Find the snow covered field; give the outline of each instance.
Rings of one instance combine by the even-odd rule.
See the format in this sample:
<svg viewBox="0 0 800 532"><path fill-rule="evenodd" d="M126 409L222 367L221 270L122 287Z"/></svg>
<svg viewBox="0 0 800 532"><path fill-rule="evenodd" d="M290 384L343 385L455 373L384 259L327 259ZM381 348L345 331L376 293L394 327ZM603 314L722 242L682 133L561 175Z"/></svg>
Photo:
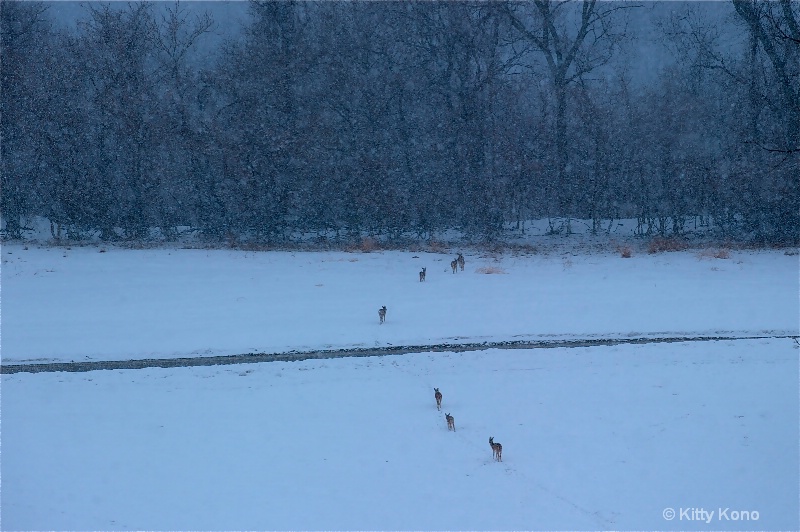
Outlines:
<svg viewBox="0 0 800 532"><path fill-rule="evenodd" d="M798 528L798 352L790 339L541 350L497 350L215 367L3 375L2 399L2 529L73 530L122 529L172 530L375 529L572 529L789 530ZM680 518L682 508L716 512L710 523ZM503 444L503 463L493 463L488 436ZM436 412L433 386L444 393L443 412ZM444 412L453 414L457 432L447 432ZM749 512L750 521L730 521L731 512ZM677 511L672 522L662 517L666 507ZM728 508L727 519L715 514Z"/></svg>
<svg viewBox="0 0 800 532"><path fill-rule="evenodd" d="M465 251L466 270L453 275L448 264L454 255L394 252L372 253L260 253L218 250L131 250L90 247L59 248L2 246L2 364L30 361L110 360L316 349L572 337L707 334L774 331L778 334L798 334L798 259L781 252L731 252L731 259L708 259L691 252L639 255L623 260L618 254L510 256ZM377 309L382 305L388 306L387 324L378 327ZM427 282L419 283L418 271L427 266ZM479 274L480 268L494 268L502 274Z"/></svg>
<svg viewBox="0 0 800 532"><path fill-rule="evenodd" d="M800 498L798 346L791 338L760 339L541 350L495 350L183 368L2 375L1 529L34 529L590 529L771 530L800 528ZM466 272L449 273L450 255L418 253L250 253L233 251L70 248L2 246L2 362L101 360L489 340L666 335L798 335L798 258L778 252L731 252L731 259L709 259L690 251L621 259L617 254L500 256L465 251ZM503 463L493 462L488 436L503 444ZM443 412L436 412L433 386L444 393ZM447 432L444 412L454 415L457 432ZM389 308L386 325L378 325L377 307ZM428 281L419 284L417 272L426 265ZM503 273L481 275L482 267Z"/></svg>

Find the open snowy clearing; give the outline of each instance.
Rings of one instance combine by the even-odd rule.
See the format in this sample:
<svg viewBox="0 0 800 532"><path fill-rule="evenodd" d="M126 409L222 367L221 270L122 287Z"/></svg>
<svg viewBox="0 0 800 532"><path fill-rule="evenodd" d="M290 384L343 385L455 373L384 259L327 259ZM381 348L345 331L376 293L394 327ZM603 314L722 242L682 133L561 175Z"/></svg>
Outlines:
<svg viewBox="0 0 800 532"><path fill-rule="evenodd" d="M13 245L2 246L2 363L168 358L373 347L524 340L658 336L749 336L798 334L798 260L779 251L731 252L731 259L712 259L694 251L622 258L617 254L517 256L465 251L465 272L450 273L451 254L395 252L361 253L307 253L172 249L136 250L90 247L56 248ZM379 327L377 309L388 306L387 323ZM419 282L418 271L427 267L426 283Z"/></svg>
<svg viewBox="0 0 800 532"><path fill-rule="evenodd" d="M791 337L714 341L427 353L199 367L2 375L2 529L679 529L684 530L797 529L799 525L798 348ZM2 246L2 367L38 362L113 361L191 357L493 342L729 336L798 336L798 259L779 251L733 252L728 260L687 251L621 259L618 254L501 255L465 250L466 269L453 275L448 265L455 256L430 253L259 253L223 250L62 248ZM503 444L503 463L493 462L488 436ZM442 413L434 407L433 386L445 393ZM444 412L454 415L457 433L447 432ZM377 308L388 306L387 323L379 326ZM420 268L427 267L426 282L418 282Z"/></svg>
<svg viewBox="0 0 800 532"><path fill-rule="evenodd" d="M209 367L3 375L2 519L4 529L261 529L593 529L769 530L798 528L798 351L791 339L778 339L537 350L495 350ZM503 444L503 463L493 462L488 436ZM435 410L434 385L444 392L442 413ZM453 414L457 432L447 432L444 412ZM690 508L715 512L708 523ZM677 513L671 521L662 516L668 507Z"/></svg>

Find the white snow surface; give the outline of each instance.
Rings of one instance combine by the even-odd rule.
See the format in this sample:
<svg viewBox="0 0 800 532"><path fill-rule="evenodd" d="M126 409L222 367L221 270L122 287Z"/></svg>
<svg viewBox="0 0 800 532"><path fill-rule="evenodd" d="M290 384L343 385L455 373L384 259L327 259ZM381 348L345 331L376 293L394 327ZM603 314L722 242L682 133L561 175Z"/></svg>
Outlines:
<svg viewBox="0 0 800 532"><path fill-rule="evenodd" d="M446 352L186 368L2 374L1 402L0 515L2 530L320 530L796 530L800 528L800 369L797 343L789 337L593 347ZM712 259L690 251L620 258L618 254L510 256L465 251L466 272L449 273L450 255L416 253L302 253L187 250L141 250L2 246L2 365L37 361L79 361L523 339L653 336L777 336L798 334L798 261L780 251L732 252L730 259ZM493 462L488 437L503 444L503 462ZM441 413L435 407L433 387L445 394ZM443 414L453 414L457 432L448 432ZM377 308L388 306L387 323L379 326ZM419 283L417 272L427 266L427 282ZM480 268L495 268L504 273L482 274Z"/></svg>
<svg viewBox="0 0 800 532"><path fill-rule="evenodd" d="M357 253L303 253L181 249L135 250L89 247L58 248L5 245L2 251L2 363L138 359L404 345L581 337L715 335L722 332L798 334L798 259L781 252L731 252L731 259L708 259L695 252L638 255L625 260L617 254L593 254L516 256L464 251L466 270L452 275L449 264L454 255L399 252ZM379 327L377 310L387 305L387 323ZM427 267L427 282L419 283L418 271ZM481 268L494 268L504 273L481 274Z"/></svg>
<svg viewBox="0 0 800 532"><path fill-rule="evenodd" d="M2 375L2 525L4 530L321 530L606 530L798 530L798 352L790 338L539 350L496 350L184 368ZM487 439L492 436L503 445L503 462L494 462ZM442 413L435 410L434 385L444 393ZM455 416L456 433L447 431L444 413ZM709 523L688 509L715 512ZM671 522L662 516L667 507L677 512Z"/></svg>

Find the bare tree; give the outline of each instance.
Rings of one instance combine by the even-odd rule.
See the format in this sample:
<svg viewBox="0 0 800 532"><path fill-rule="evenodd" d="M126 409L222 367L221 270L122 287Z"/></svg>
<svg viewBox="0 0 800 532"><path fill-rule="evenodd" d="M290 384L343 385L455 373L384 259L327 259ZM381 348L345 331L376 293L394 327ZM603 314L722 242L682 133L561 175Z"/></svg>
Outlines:
<svg viewBox="0 0 800 532"><path fill-rule="evenodd" d="M177 0L173 3L164 5L159 16L153 15L151 33L153 37L155 62L154 80L158 99L158 108L152 119L152 125L160 139L154 147L152 173L162 197L157 215L162 231L171 236L175 235L177 225L193 225L192 216L182 208L183 199L195 193L197 181L203 177L201 172L196 172L194 161L205 151L204 128L196 102L202 89L198 70L190 65L190 55L201 40L214 29L214 21L206 11L192 17L184 4Z"/></svg>
<svg viewBox="0 0 800 532"><path fill-rule="evenodd" d="M566 203L572 196L572 187L567 175L568 156L567 149L567 114L568 88L602 66L608 64L625 35L624 27L620 30L615 24L618 12L632 6L585 0L580 3L580 12L576 14L573 10L574 2L549 0L536 0L528 3L506 3L506 13L513 26L530 46L531 51L541 55L544 59L555 98L555 141L558 185L563 195L560 206L562 212L568 208Z"/></svg>
<svg viewBox="0 0 800 532"><path fill-rule="evenodd" d="M781 104L784 109L785 145L775 148L766 148L770 151L778 151L788 153L800 152L800 4L786 0L778 2L756 2L752 0L732 0L737 13L749 30L753 40L764 52L772 65L775 81L779 89Z"/></svg>
<svg viewBox="0 0 800 532"><path fill-rule="evenodd" d="M36 190L36 176L39 171L43 152L37 145L37 132L41 123L38 118L41 114L33 95L41 92L47 81L45 65L49 48L52 43L49 25L45 19L46 5L39 3L17 2L1 2L0 10L0 98L0 207L5 225L5 235L10 238L21 238L22 219L33 212Z"/></svg>

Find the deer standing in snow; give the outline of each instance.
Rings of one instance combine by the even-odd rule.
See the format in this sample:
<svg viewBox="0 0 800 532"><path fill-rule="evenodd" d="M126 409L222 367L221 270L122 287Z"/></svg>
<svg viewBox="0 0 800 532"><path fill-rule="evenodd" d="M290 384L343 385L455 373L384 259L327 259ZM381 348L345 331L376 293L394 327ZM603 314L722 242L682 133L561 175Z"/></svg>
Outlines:
<svg viewBox="0 0 800 532"><path fill-rule="evenodd" d="M457 259L456 259L461 271L464 271L465 261L463 255L460 253L458 253L458 255Z"/></svg>
<svg viewBox="0 0 800 532"><path fill-rule="evenodd" d="M443 396L442 395L438 388L434 388L435 392L435 398L437 406L437 410L441 410L441 404Z"/></svg>
<svg viewBox="0 0 800 532"><path fill-rule="evenodd" d="M380 324L383 324L385 321L387 309L387 308L384 304L378 311L379 316Z"/></svg>
<svg viewBox="0 0 800 532"><path fill-rule="evenodd" d="M493 437L489 437L489 442L493 452L493 458L498 461L502 461L502 445L493 441Z"/></svg>
<svg viewBox="0 0 800 532"><path fill-rule="evenodd" d="M452 273L455 274L457 270L458 264L458 259L451 261L451 265Z"/></svg>
<svg viewBox="0 0 800 532"><path fill-rule="evenodd" d="M423 266L422 271L419 272L419 278L420 282L424 282L426 277L426 268L424 267Z"/></svg>
<svg viewBox="0 0 800 532"><path fill-rule="evenodd" d="M455 433L454 417L452 416L448 413L445 414L448 427L448 431L452 429Z"/></svg>

